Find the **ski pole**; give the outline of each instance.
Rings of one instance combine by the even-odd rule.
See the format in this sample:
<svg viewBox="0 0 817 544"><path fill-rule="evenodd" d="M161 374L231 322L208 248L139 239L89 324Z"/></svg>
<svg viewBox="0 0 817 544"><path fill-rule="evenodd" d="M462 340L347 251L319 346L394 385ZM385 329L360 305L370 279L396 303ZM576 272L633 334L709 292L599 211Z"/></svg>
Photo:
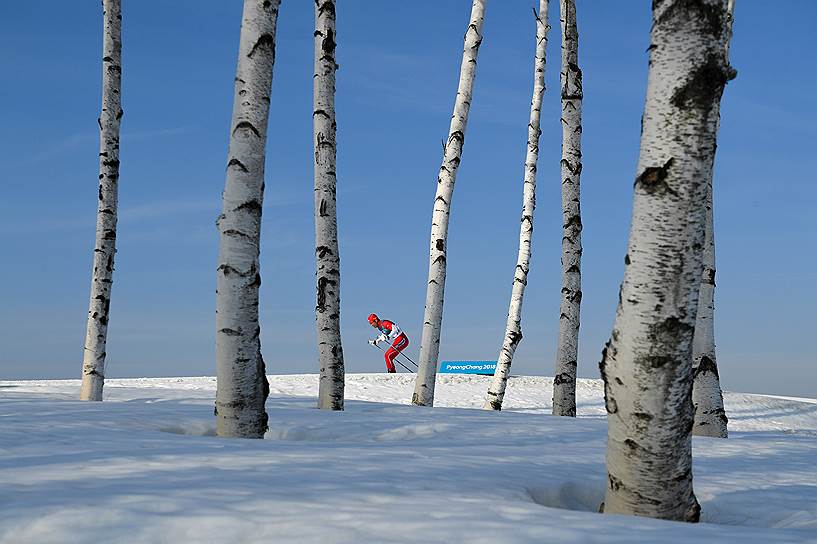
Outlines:
<svg viewBox="0 0 817 544"><path fill-rule="evenodd" d="M396 362L410 373L414 373L415 371L407 367L400 361L396 359L395 360ZM377 347L382 350L384 349L377 344L373 344Z"/></svg>
<svg viewBox="0 0 817 544"><path fill-rule="evenodd" d="M404 357L416 367L419 368L419 365L415 362L403 352L399 352L398 355L402 355Z"/></svg>
<svg viewBox="0 0 817 544"><path fill-rule="evenodd" d="M419 365L415 362L403 352L401 350L399 353L398 351L398 355L402 355L404 357L412 364L419 369Z"/></svg>
<svg viewBox="0 0 817 544"><path fill-rule="evenodd" d="M398 352L398 356L402 355L404 357L412 364L418 369L420 367L414 361L402 352ZM413 369L412 372L414 372Z"/></svg>

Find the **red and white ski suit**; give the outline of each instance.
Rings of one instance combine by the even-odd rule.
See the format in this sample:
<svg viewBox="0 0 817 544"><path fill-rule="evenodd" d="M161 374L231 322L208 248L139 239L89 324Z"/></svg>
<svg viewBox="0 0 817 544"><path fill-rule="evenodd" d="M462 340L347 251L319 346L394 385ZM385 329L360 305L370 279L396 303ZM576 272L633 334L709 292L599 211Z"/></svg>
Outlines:
<svg viewBox="0 0 817 544"><path fill-rule="evenodd" d="M375 342L386 341L391 341L391 345L384 356L388 373L395 373L396 369L394 364L394 360L400 352L409 345L409 341L407 337L396 324L388 320L380 320L378 328L381 334L375 340Z"/></svg>

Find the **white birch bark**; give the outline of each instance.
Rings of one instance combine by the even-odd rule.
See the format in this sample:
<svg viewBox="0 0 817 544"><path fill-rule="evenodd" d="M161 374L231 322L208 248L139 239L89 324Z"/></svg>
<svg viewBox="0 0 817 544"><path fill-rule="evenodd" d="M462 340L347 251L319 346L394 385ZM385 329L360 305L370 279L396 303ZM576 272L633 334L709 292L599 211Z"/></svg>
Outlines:
<svg viewBox="0 0 817 544"><path fill-rule="evenodd" d="M216 329L217 388L215 409L218 435L229 437L262 438L267 428L265 404L269 389L260 348L260 331L258 315L258 292L261 281L259 265L260 232L264 185L265 150L273 66L275 54L275 33L280 0L244 0L227 168L222 211L217 221L220 237L220 244L217 270Z"/></svg>
<svg viewBox="0 0 817 544"><path fill-rule="evenodd" d="M654 1L647 93L625 271L614 327L600 362L608 420L607 463L608 481L603 509L607 513L630 514L676 520L697 521L701 511L692 488L691 433L693 423L692 390L692 342L702 270L706 193L711 180L721 95L731 71L722 52L727 35L724 23L726 0L658 0Z"/></svg>
<svg viewBox="0 0 817 544"><path fill-rule="evenodd" d="M469 24L464 37L464 47L457 92L447 140L444 146L444 155L438 178L433 211L430 244L429 270L419 366L412 403L423 406L433 406L443 309L446 272L447 235L451 203L457 172L461 157L471 100L479 48L482 41L482 28L487 0L473 0Z"/></svg>
<svg viewBox="0 0 817 544"><path fill-rule="evenodd" d="M554 379L552 411L554 415L576 417L576 383L580 319L581 289L581 259L582 251L581 238L582 224L580 210L580 177L582 169L581 139L582 131L582 73L578 63L578 36L575 0L560 0L562 39L560 80L562 113L561 118L562 132L561 183L563 218L562 258L562 281L558 339Z"/></svg>
<svg viewBox="0 0 817 544"><path fill-rule="evenodd" d="M694 418L693 435L726 438L728 434L728 419L725 412L716 359L716 351L714 337L714 300L716 268L715 257L712 184L707 190L706 214L706 226L704 248L704 268L700 286L698 310L693 341L693 389L692 398L694 409ZM728 0L726 22L728 35L725 46L725 55L728 63L728 52L732 31L734 0Z"/></svg>
<svg viewBox="0 0 817 544"><path fill-rule="evenodd" d="M101 401L104 383L107 334L115 253L118 205L119 155L120 120L123 114L121 107L121 0L103 0L103 56L102 107L98 122L100 129L99 178L98 206L91 292L84 348L80 399Z"/></svg>
<svg viewBox="0 0 817 544"><path fill-rule="evenodd" d="M536 18L536 42L533 89L530 114L523 186L523 206L521 220L517 263L515 269L505 334L502 347L499 354L495 373L487 394L484 409L501 410L513 358L516 349L523 336L521 325L523 300L529 268L536 199L536 178L539 147L541 106L545 89L546 50L548 31L548 0L540 0L539 14Z"/></svg>
<svg viewBox="0 0 817 544"><path fill-rule="evenodd" d="M693 383L692 400L694 408L694 418L693 435L727 438L727 420L724 408L722 393L719 382L714 337L715 254L713 224L712 192L711 185L707 191L706 214L706 227L703 260L704 267L699 290L699 300L693 340Z"/></svg>
<svg viewBox="0 0 817 544"><path fill-rule="evenodd" d="M315 0L314 62L313 93L314 104L313 125L314 165L317 285L316 322L320 372L318 405L319 409L344 410L344 365L340 331L340 265L337 232L336 197L336 123L334 103L336 62L335 57L336 39L335 0Z"/></svg>

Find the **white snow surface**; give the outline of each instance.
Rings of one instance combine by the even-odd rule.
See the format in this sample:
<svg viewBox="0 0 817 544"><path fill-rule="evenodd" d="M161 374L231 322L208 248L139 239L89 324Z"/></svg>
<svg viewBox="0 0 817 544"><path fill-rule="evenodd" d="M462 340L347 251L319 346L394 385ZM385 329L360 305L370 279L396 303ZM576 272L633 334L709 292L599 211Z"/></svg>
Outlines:
<svg viewBox="0 0 817 544"><path fill-rule="evenodd" d="M270 376L270 429L264 441L215 438L215 377L110 379L105 383L105 402L78 402L80 380L0 381L0 543L124 542L131 543L203 543L304 542L337 543L538 543L817 542L817 401L726 392L729 439L694 438L694 487L702 508L703 523L689 524L596 513L604 493L606 425L600 380L578 381L578 419L551 417L552 378L511 377L502 413L481 410L490 377L438 375L436 408L409 406L414 375L357 374L347 375L345 412L317 411L318 375Z"/></svg>

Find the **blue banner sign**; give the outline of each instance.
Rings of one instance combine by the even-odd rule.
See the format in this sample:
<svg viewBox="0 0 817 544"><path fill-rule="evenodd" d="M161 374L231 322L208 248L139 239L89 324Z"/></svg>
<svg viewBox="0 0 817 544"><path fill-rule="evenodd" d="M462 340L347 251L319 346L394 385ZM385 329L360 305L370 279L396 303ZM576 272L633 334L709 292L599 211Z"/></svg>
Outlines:
<svg viewBox="0 0 817 544"><path fill-rule="evenodd" d="M439 373L453 373L470 374L493 375L496 369L497 361L441 361Z"/></svg>

